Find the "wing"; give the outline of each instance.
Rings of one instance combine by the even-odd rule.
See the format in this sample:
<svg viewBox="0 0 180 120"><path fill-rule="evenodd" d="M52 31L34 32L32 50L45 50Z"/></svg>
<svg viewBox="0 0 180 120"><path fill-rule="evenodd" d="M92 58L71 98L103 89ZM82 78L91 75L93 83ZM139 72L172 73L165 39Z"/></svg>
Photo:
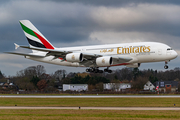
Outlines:
<svg viewBox="0 0 180 120"><path fill-rule="evenodd" d="M16 50L18 47L19 47L28 49L42 51L43 52L47 52L46 56L50 56L50 55L59 57L63 57L68 54L71 53L73 53L73 51L69 51L59 50L52 49L42 48L33 47L25 46L20 46L16 44L15 45ZM94 54L88 53L83 53L84 58L88 60L91 60L98 57L103 56L101 55Z"/></svg>
<svg viewBox="0 0 180 120"><path fill-rule="evenodd" d="M83 61L78 63L81 65L83 65L87 67L94 66L95 66L96 62L96 58L101 57L108 56L112 57L113 63L113 65L125 63L131 61L132 59L131 57L117 56L106 55L98 54L88 53L82 52L83 56ZM26 56L39 57L54 56L53 60L54 59L58 58L60 57L64 59L65 60L66 55L70 53L74 53L73 51L69 51L59 50L54 49L40 48L34 47L24 46L20 46L16 44L15 45L16 50L18 47L34 50L43 51L41 52L46 52L46 55L44 56L40 55L28 54L20 53L16 53L8 52L9 54L13 54Z"/></svg>

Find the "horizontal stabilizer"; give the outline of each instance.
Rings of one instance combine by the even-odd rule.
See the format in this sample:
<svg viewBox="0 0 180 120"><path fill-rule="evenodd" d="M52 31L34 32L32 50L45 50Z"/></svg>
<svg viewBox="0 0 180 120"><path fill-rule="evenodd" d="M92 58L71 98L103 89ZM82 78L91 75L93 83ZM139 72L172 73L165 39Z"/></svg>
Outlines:
<svg viewBox="0 0 180 120"><path fill-rule="evenodd" d="M6 52L4 53L11 54L24 56L37 57L42 57L42 58L46 56L38 55L31 54L21 53L10 52Z"/></svg>
<svg viewBox="0 0 180 120"><path fill-rule="evenodd" d="M18 44L14 43L15 47L15 49L18 49L20 46Z"/></svg>

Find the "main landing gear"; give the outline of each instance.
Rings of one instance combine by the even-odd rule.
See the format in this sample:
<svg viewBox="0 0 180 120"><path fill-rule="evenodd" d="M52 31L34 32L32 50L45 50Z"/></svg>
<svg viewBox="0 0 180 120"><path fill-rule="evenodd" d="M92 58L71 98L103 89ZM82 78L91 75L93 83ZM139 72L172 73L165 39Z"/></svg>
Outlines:
<svg viewBox="0 0 180 120"><path fill-rule="evenodd" d="M164 68L167 69L168 69L168 64L167 66L168 62L166 61L165 60L165 64Z"/></svg>
<svg viewBox="0 0 180 120"><path fill-rule="evenodd" d="M101 73L103 73L103 70L99 70L98 68L89 68L85 70L87 71L86 72ZM112 73L112 70L110 70L107 68L108 69L104 69L104 72Z"/></svg>
<svg viewBox="0 0 180 120"><path fill-rule="evenodd" d="M103 73L103 70L99 70L98 68L89 68L85 70L87 71L85 72L90 72L99 73Z"/></svg>
<svg viewBox="0 0 180 120"><path fill-rule="evenodd" d="M112 73L112 70L110 70L107 68L108 69L104 69L104 72Z"/></svg>

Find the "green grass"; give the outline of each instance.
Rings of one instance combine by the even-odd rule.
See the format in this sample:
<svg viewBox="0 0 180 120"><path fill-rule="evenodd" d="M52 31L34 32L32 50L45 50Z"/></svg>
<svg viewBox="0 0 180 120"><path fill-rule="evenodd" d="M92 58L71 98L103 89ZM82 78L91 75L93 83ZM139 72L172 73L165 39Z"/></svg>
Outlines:
<svg viewBox="0 0 180 120"><path fill-rule="evenodd" d="M48 110L40 109L42 110L36 109L24 109L26 110L20 109L0 109L0 119L14 119L12 120L27 119L31 120L38 119L51 119L56 120L54 119L71 120L125 120L176 120L180 118L180 116L179 111L146 111L124 110L71 110L56 110L46 109ZM0 98L0 106L16 106L14 105L21 106L82 106L80 107L87 106L102 106L106 107L110 106L115 107L168 107L173 107L174 103L175 103L177 107L180 107L180 98Z"/></svg>
<svg viewBox="0 0 180 120"><path fill-rule="evenodd" d="M175 103L177 107L180 107L180 98L0 98L0 106L13 106L17 105L18 106L79 106L83 107L87 106L93 107L91 106L100 107L173 107Z"/></svg>
<svg viewBox="0 0 180 120"><path fill-rule="evenodd" d="M179 111L131 111L133 110L127 111L103 110L0 110L0 119L11 119L15 120L24 119L28 119L32 120L37 119L51 119L56 120L54 119L69 120L111 120L148 120L166 120L179 119L180 117Z"/></svg>

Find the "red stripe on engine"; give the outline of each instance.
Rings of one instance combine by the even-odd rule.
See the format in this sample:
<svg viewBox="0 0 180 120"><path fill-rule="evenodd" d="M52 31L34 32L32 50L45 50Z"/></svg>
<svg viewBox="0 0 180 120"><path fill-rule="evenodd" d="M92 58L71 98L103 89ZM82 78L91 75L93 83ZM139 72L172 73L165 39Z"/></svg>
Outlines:
<svg viewBox="0 0 180 120"><path fill-rule="evenodd" d="M37 33L33 31L43 44L47 49L54 49L54 48L51 44L38 34Z"/></svg>

